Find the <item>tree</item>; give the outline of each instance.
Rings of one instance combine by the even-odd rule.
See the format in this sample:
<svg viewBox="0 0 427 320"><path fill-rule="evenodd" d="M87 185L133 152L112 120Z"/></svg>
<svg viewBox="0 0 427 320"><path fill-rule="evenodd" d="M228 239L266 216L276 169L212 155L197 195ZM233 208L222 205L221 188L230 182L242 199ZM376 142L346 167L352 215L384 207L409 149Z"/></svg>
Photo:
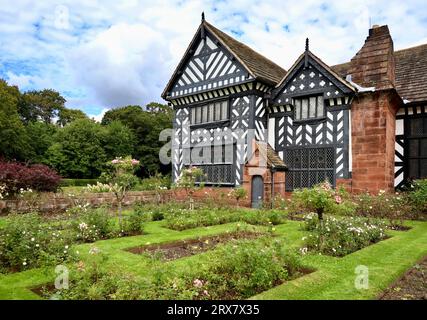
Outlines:
<svg viewBox="0 0 427 320"><path fill-rule="evenodd" d="M57 124L63 127L67 124L79 119L86 119L88 118L86 114L82 111L77 109L69 109L64 107L58 111L58 117Z"/></svg>
<svg viewBox="0 0 427 320"><path fill-rule="evenodd" d="M202 180L205 176L203 170L199 168L190 166L190 167L182 170L180 175L175 183L174 188L182 188L185 192L188 199L189 197L189 206L190 210L194 210L194 202L193 195L195 191L204 187L204 185L202 182L198 183L196 182Z"/></svg>
<svg viewBox="0 0 427 320"><path fill-rule="evenodd" d="M0 79L0 155L8 159L26 160L30 153L29 137L21 120L18 113L18 104L20 97L20 93L18 88L13 86L9 86L5 81Z"/></svg>
<svg viewBox="0 0 427 320"><path fill-rule="evenodd" d="M30 161L34 163L46 163L46 159L45 155L50 146L54 143L54 137L58 129L55 125L51 124L47 124L43 122L36 121L28 123L26 127L25 127L27 134L31 139L29 139L29 145L31 150Z"/></svg>
<svg viewBox="0 0 427 320"><path fill-rule="evenodd" d="M25 93L24 92L22 104L20 106L20 113L25 122L40 120L44 121L46 123L51 123L54 117L58 117L60 111L66 107L64 105L66 101L58 92L52 89L46 89L39 91L29 91Z"/></svg>
<svg viewBox="0 0 427 320"><path fill-rule="evenodd" d="M110 162L108 164L112 170L110 175L108 177L107 181L109 184L112 191L116 197L118 208L118 212L119 224L122 228L122 203L128 191L138 183L138 178L134 174L134 172L139 165L139 160L133 159L130 155L124 158L120 157L114 159Z"/></svg>
<svg viewBox="0 0 427 320"><path fill-rule="evenodd" d="M73 122L58 131L54 139L55 143L47 150L46 157L46 162L58 171L65 177L74 178L95 178L99 176L105 166L107 159L103 146L103 129L101 125L89 119L81 119Z"/></svg>
<svg viewBox="0 0 427 320"><path fill-rule="evenodd" d="M104 129L103 138L103 143L105 152L108 159L113 159L117 157L122 157L134 154L134 150L136 139L133 131L119 121L114 120L107 125Z"/></svg>
<svg viewBox="0 0 427 320"><path fill-rule="evenodd" d="M159 141L159 135L161 131L167 128L171 128L173 111L169 106L156 103L151 103L146 106L149 111L145 111L139 106L129 106L113 109L107 112L104 116L101 123L105 125L117 120L129 127L133 132L136 138L136 143L133 156L139 159L144 163L144 174L152 176L159 172L166 174L170 172L171 166L163 166L159 160L159 152L164 143L163 141Z"/></svg>
<svg viewBox="0 0 427 320"><path fill-rule="evenodd" d="M135 126L133 125L135 120L143 111L142 107L135 105L131 105L127 106L118 108L114 108L106 112L103 117L101 121L101 125L107 125L113 121L118 120L125 124L131 128L134 129Z"/></svg>

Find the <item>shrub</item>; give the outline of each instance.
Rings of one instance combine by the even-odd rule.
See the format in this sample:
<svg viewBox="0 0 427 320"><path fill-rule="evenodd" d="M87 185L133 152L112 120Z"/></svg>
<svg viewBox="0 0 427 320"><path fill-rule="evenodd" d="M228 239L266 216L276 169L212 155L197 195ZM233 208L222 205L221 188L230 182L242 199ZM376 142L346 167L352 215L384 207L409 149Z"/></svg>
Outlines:
<svg viewBox="0 0 427 320"><path fill-rule="evenodd" d="M28 166L15 162L6 162L0 161L0 185L5 186L4 192L10 196L14 196L22 189L26 190L29 189L42 192L43 191L51 192L56 191L59 185L61 178L55 171L44 165L36 164L37 165Z"/></svg>
<svg viewBox="0 0 427 320"><path fill-rule="evenodd" d="M133 210L124 220L124 222L122 228L124 234L129 235L139 234L143 232L143 224L146 220L146 218L145 214L139 211L138 211Z"/></svg>
<svg viewBox="0 0 427 320"><path fill-rule="evenodd" d="M97 179L62 179L60 183L60 186L63 187L74 187L74 186L78 187L87 186L88 184L92 185L97 183Z"/></svg>
<svg viewBox="0 0 427 320"><path fill-rule="evenodd" d="M386 238L385 229L386 225L379 221L369 221L366 219L358 217L343 218L337 219L333 217L326 218L323 225L318 223L314 213L305 216L304 229L311 232L308 236L303 238L304 242L304 246L301 252L309 251L313 251L333 256L343 256L363 248Z"/></svg>
<svg viewBox="0 0 427 320"><path fill-rule="evenodd" d="M152 213L152 220L155 221L160 221L164 219L164 214L161 209L155 209Z"/></svg>
<svg viewBox="0 0 427 320"><path fill-rule="evenodd" d="M20 215L13 214L8 216L4 227L0 229L0 265L5 270L20 271L31 268L40 267L46 265L60 264L73 256L70 251L71 239L63 232L55 229L45 224L37 214L31 213L30 214Z"/></svg>
<svg viewBox="0 0 427 320"><path fill-rule="evenodd" d="M194 210L194 202L193 195L195 191L204 187L203 178L204 180L205 175L202 169L194 166L191 166L182 170L180 175L175 182L175 188L182 188L186 193L188 199L189 197L189 206L190 210ZM200 181L200 183L197 182Z"/></svg>
<svg viewBox="0 0 427 320"><path fill-rule="evenodd" d="M240 200L247 198L247 190L242 187L235 187L237 188L233 188L229 193L228 196L233 198L236 200L237 204L238 207L239 205Z"/></svg>
<svg viewBox="0 0 427 320"><path fill-rule="evenodd" d="M84 189L85 192L93 193L97 193L112 192L112 189L110 185L108 184L104 184L100 182L98 182L94 185L92 185L88 184Z"/></svg>
<svg viewBox="0 0 427 320"><path fill-rule="evenodd" d="M403 193L389 194L382 190L376 195L371 195L366 193L355 196L355 202L357 203L356 214L363 217L370 217L387 220L390 227L402 226L404 219L409 219L414 217L414 209L409 193Z"/></svg>
<svg viewBox="0 0 427 320"><path fill-rule="evenodd" d="M411 192L409 192L408 196L414 210L420 213L427 213L427 179L422 179L424 180L415 180L413 184L413 188L411 188Z"/></svg>
<svg viewBox="0 0 427 320"><path fill-rule="evenodd" d="M0 184L0 200L4 199L5 198L9 195L7 191L6 192L7 188L6 185L4 185Z"/></svg>
<svg viewBox="0 0 427 320"><path fill-rule="evenodd" d="M316 185L311 188L298 189L293 192L291 202L293 211L298 210L302 210L306 212L316 212L320 221L323 219L323 213L333 207L335 203L340 203L342 200L340 195L334 190L328 182L324 182Z"/></svg>
<svg viewBox="0 0 427 320"><path fill-rule="evenodd" d="M103 267L109 258L96 248L91 248L89 252L90 256L87 262L80 261L70 270L70 281L69 288L65 290L55 290L51 292L45 288L43 296L50 299L65 300L133 300L138 299L141 291L141 284L136 281L135 277L130 274L114 271L108 271Z"/></svg>
<svg viewBox="0 0 427 320"><path fill-rule="evenodd" d="M72 229L74 232L74 236L77 241L88 242L93 242L98 240L107 238L113 230L110 219L108 215L107 210L104 208L91 209L85 208L79 216L72 220L71 225Z"/></svg>
<svg viewBox="0 0 427 320"><path fill-rule="evenodd" d="M151 177L140 180L138 184L135 188L137 190L144 191L148 191L163 190L170 189L171 185L171 177L169 176L156 175Z"/></svg>

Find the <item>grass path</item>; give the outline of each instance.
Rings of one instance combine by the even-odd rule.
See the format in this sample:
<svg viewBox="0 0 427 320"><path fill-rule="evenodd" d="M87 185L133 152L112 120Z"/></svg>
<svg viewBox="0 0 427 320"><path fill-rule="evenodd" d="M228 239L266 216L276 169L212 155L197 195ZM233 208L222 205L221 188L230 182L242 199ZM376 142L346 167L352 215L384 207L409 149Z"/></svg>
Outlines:
<svg viewBox="0 0 427 320"><path fill-rule="evenodd" d="M279 286L253 297L255 299L373 299L391 283L395 280L417 261L427 254L427 222L406 222L412 229L404 232L398 231L390 231L391 238L385 240L342 258L338 258L316 255L307 255L303 257L305 264L317 271ZM85 244L75 246L84 261L91 246L96 246L109 257L107 263L109 268L118 268L125 272L131 272L140 278L150 274L150 260L141 255L136 255L123 250L132 247L151 243L158 243L202 236L212 235L235 230L238 223L227 224L181 231L166 229L163 221L147 223L145 227L145 235L99 241L93 244ZM53 281L55 276L53 267L41 269L35 269L13 274L0 275L0 299L41 299L29 289ZM284 224L277 226L275 233L284 240L287 246L297 248L301 245L301 239L306 232L300 230L300 222L289 221ZM183 271L195 268L206 259L206 254L202 253L165 263L173 264L175 268ZM354 270L357 265L366 265L369 269L369 290L357 290L354 285L356 275ZM265 227L256 227L261 230Z"/></svg>
<svg viewBox="0 0 427 320"><path fill-rule="evenodd" d="M289 282L253 297L253 299L374 299L386 288L409 268L427 254L427 222L406 222L414 228L406 232L394 231L389 232L392 237L342 258L336 258L314 255L309 255L304 258L308 265L317 269L318 271L293 281ZM369 289L356 289L354 284L356 276L355 268L360 265L368 266L369 278Z"/></svg>

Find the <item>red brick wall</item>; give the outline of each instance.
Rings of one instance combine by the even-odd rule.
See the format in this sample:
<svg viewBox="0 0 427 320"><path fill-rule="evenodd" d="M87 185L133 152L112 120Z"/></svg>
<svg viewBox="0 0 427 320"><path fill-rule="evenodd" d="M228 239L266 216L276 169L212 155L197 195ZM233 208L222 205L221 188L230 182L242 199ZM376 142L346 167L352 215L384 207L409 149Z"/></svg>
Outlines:
<svg viewBox="0 0 427 320"><path fill-rule="evenodd" d="M382 91L363 93L354 98L351 108L352 122L352 154L353 158L352 179L352 191L357 193L367 191L375 193L380 190L393 191L394 187L394 159L395 137L395 115L398 108L399 102L396 92L393 90L386 90Z"/></svg>
<svg viewBox="0 0 427 320"><path fill-rule="evenodd" d="M244 168L243 182L243 186L247 191L248 197L251 201L251 194L252 180L253 176L258 175L262 176L264 183L264 202L267 203L271 202L272 192L271 188L272 182L272 173L269 168L261 167L253 167L247 164ZM273 197L279 195L285 198L285 172L274 172L274 193Z"/></svg>
<svg viewBox="0 0 427 320"><path fill-rule="evenodd" d="M348 179L338 178L336 180L336 188L344 187L347 192L352 192L352 179Z"/></svg>
<svg viewBox="0 0 427 320"><path fill-rule="evenodd" d="M232 205L237 205L237 201L233 198L227 195L234 189L231 187L208 187L208 186L201 189L195 191L192 196L194 200L207 202L212 201L218 204L222 203ZM189 197L184 189L176 189L172 191L174 200L183 201L188 201ZM239 201L239 206L249 207L251 206L250 199L250 193L248 193L247 198Z"/></svg>
<svg viewBox="0 0 427 320"><path fill-rule="evenodd" d="M369 30L369 34L363 46L351 60L351 67L348 73L352 75L352 81L364 87L369 87L373 86L377 89L389 89L394 87L395 79L395 63L393 51L393 41L389 32L388 26L384 25L385 26L375 26Z"/></svg>
<svg viewBox="0 0 427 320"><path fill-rule="evenodd" d="M65 210L79 204L88 204L92 207L97 207L103 205L116 205L116 198L110 193L101 193L83 194L79 196L72 197L68 197L62 194L46 193L41 198L37 206L39 211L44 212L56 212ZM237 205L236 200L227 195L233 188L218 187L214 188L210 187L206 187L196 191L193 195L193 200L207 202L212 201L218 204L222 204ZM150 191L135 191L128 193L123 202L125 206L132 205L138 202L147 202L154 203L158 200L156 192ZM0 200L0 214L6 214L12 212L28 212L30 209L25 201L21 200ZM168 202L173 200L178 201L188 201L189 199L184 189L175 189L162 192L161 201ZM247 198L239 202L239 206L243 206L250 207L250 193Z"/></svg>

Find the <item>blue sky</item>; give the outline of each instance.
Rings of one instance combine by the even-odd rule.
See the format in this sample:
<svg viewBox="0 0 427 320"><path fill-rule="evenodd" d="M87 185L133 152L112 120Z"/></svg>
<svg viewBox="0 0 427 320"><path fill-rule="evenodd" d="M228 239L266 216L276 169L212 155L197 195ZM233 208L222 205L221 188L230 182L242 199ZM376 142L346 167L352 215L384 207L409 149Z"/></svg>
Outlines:
<svg viewBox="0 0 427 320"><path fill-rule="evenodd" d="M288 69L304 48L305 37L310 37L310 49L330 65L348 61L362 45L368 33L369 24L388 24L397 50L427 42L427 4L426 0L414 1L366 1L362 0L336 1L303 0L297 1L247 1L237 0L203 1L136 1L102 1L90 0L58 1L48 0L40 1L14 0L13 7L7 0L0 0L0 76L23 91L34 89L52 88L58 90L67 100L67 107L78 108L97 118L110 108L131 104L143 105L151 101L162 101L160 94L185 50L200 22L200 15L203 10L209 22L247 44L283 67Z"/></svg>

